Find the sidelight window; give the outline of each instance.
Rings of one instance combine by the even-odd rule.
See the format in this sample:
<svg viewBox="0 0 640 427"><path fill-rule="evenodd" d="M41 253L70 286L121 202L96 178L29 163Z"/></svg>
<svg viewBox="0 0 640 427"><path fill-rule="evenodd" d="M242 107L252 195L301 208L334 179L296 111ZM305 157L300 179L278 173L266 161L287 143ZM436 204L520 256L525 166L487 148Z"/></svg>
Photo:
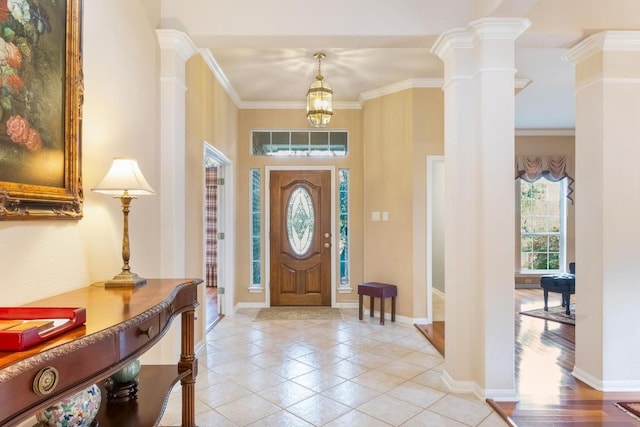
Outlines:
<svg viewBox="0 0 640 427"><path fill-rule="evenodd" d="M349 235L349 169L339 169L339 229L339 253L340 287L348 287L350 282L350 274Z"/></svg>
<svg viewBox="0 0 640 427"><path fill-rule="evenodd" d="M257 288L261 287L261 175L259 169L251 169L250 174L251 222L250 228L251 232L251 272L252 288Z"/></svg>

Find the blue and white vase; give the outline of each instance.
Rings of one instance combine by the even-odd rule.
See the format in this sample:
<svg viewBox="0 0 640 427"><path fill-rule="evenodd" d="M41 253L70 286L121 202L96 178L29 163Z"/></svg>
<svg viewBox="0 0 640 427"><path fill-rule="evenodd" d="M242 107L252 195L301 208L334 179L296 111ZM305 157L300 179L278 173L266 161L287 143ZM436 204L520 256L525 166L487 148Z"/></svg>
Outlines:
<svg viewBox="0 0 640 427"><path fill-rule="evenodd" d="M86 389L66 398L36 415L37 427L89 427L95 418L100 407L101 397L101 389L95 384Z"/></svg>

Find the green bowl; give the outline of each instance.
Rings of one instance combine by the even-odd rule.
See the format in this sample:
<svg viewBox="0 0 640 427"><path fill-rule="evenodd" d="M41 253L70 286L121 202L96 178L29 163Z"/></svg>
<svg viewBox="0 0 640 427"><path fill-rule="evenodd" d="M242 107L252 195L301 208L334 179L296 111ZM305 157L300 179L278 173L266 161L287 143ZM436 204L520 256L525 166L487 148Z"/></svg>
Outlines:
<svg viewBox="0 0 640 427"><path fill-rule="evenodd" d="M140 361L137 359L127 365L119 371L113 374L111 377L115 383L120 384L125 384L134 381L137 377L139 373L140 369Z"/></svg>

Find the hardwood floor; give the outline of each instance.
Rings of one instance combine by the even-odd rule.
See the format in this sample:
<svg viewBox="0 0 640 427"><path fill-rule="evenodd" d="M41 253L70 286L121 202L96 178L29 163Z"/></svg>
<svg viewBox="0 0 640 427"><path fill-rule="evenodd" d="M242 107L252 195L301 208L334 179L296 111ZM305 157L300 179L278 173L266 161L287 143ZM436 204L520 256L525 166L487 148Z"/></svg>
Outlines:
<svg viewBox="0 0 640 427"><path fill-rule="evenodd" d="M605 393L594 390L571 375L575 359L575 327L573 326L516 314L520 311L543 307L542 291L537 289L516 290L515 343L516 369L516 387L520 397L520 402L494 402L495 405L519 427L560 426L640 426L640 421L635 419L615 406L618 401L640 401L640 393ZM560 296L550 295L549 305L560 305Z"/></svg>
<svg viewBox="0 0 640 427"><path fill-rule="evenodd" d="M422 325L415 324L415 326L436 349L442 356L445 356L445 345L444 338L445 336L444 321L433 321L432 324Z"/></svg>
<svg viewBox="0 0 640 427"><path fill-rule="evenodd" d="M205 299L204 303L206 307L206 315L205 329L207 332L220 320L222 316L218 314L218 306L217 287L205 287Z"/></svg>

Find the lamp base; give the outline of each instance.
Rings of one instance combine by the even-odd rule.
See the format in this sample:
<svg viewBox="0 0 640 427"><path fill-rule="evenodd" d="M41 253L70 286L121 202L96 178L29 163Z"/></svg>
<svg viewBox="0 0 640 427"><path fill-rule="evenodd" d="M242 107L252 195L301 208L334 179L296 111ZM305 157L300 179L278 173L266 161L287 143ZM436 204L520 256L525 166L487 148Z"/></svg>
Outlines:
<svg viewBox="0 0 640 427"><path fill-rule="evenodd" d="M135 273L129 272L123 270L111 280L105 282L105 288L124 287L137 287L146 284L146 279L139 276Z"/></svg>

